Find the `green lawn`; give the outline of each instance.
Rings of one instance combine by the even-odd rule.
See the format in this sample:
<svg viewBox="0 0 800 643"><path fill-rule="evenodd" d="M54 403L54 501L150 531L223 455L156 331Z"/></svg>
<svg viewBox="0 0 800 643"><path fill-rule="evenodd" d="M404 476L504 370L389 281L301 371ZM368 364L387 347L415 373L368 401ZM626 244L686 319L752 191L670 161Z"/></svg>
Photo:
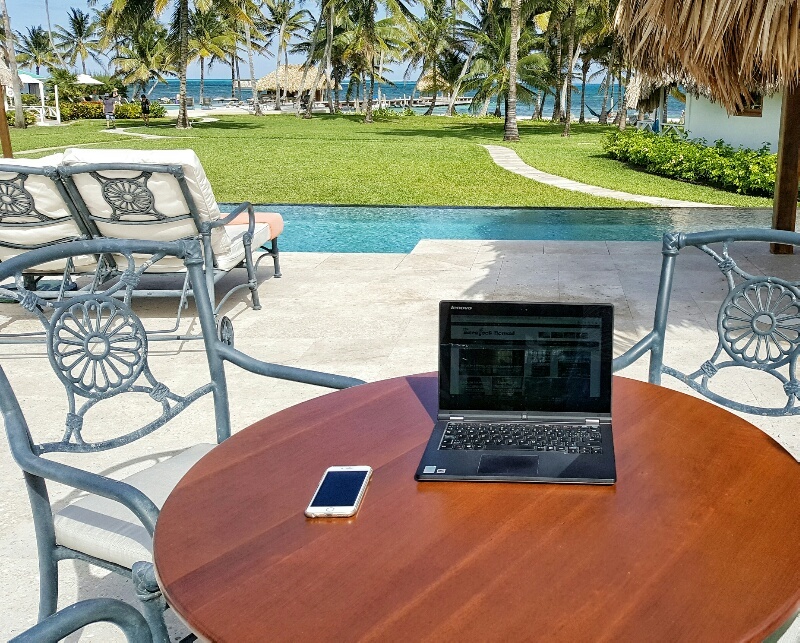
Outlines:
<svg viewBox="0 0 800 643"><path fill-rule="evenodd" d="M225 116L216 122L199 124L187 131L178 131L165 119L146 129L137 121L118 121L118 127L135 126L133 131L170 137L150 140L104 132L104 122L84 121L58 128L31 127L23 131L12 130L12 142L18 156L26 156L25 151L76 145L146 149L194 148L202 161L220 201L250 200L261 203L298 203L527 206L556 207L641 207L634 204L556 189L510 173L495 165L481 144L502 144L502 121L494 119L419 117L396 118L367 125L357 116L318 116L308 121L289 116ZM521 143L511 145L525 161L539 169L584 182L635 193L749 207L769 207L770 201L691 185L646 174L602 156L601 137L607 129L596 125L574 126L570 139L560 137L560 127L527 121L520 124ZM51 152L37 152L29 156L40 156Z"/></svg>

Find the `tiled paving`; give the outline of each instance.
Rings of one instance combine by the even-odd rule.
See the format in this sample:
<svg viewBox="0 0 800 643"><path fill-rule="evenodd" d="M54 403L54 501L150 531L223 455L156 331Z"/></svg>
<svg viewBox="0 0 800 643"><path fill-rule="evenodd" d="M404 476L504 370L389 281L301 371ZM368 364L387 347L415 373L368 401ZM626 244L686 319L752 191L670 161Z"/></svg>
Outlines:
<svg viewBox="0 0 800 643"><path fill-rule="evenodd" d="M436 369L437 301L446 298L492 300L610 301L616 305L615 353L619 354L645 334L652 322L661 256L659 242L491 241L423 241L410 254L356 254L284 253L282 263L284 278L274 279L265 263L260 276L263 311L253 311L241 300L231 302L227 313L234 321L237 347L261 359L373 380ZM29 505L19 470L11 459L4 435L0 442L0 638L5 639L35 623L38 586L35 543ZM710 301L726 291L721 275L711 260L697 251L687 251L679 258L667 347L668 360L696 365L709 356L715 345L716 310ZM42 345L1 345L0 361L16 390L35 436L60 436L65 407L64 393L51 370ZM124 450L124 465L115 464L120 453L79 456L79 465L114 476L126 475L191 443L213 440L211 400L204 398L162 430ZM257 419L327 391L308 386L265 379L228 367L234 431L241 430ZM151 370L177 392L187 391L202 382L207 372L200 342L151 344ZM132 588L118 577L75 561L61 563L61 606L100 594L133 600ZM768 255L765 250L746 245L741 265L756 273L768 269L789 278L800 279L800 257ZM773 436L800 459L800 422L796 419L747 418ZM753 379L728 379L723 386L751 401L779 400L778 392ZM119 404L109 418L145 417L147 400L108 400L107 405ZM172 300L144 303L137 308L150 325L172 313ZM0 333L26 330L16 306L0 305ZM108 625L89 628L82 637L97 640L120 640ZM56 485L51 493L58 508L76 496ZM646 360L624 371L625 376L646 379ZM186 633L171 615L170 624L176 636ZM681 389L681 385L665 379L665 385Z"/></svg>
<svg viewBox="0 0 800 643"><path fill-rule="evenodd" d="M490 145L483 145L489 152L495 163L507 170L536 181L562 189L589 194L594 196L648 204L659 207L696 207L700 208L723 207L718 205L634 194L587 184L544 172L526 164L514 151L504 146Z"/></svg>

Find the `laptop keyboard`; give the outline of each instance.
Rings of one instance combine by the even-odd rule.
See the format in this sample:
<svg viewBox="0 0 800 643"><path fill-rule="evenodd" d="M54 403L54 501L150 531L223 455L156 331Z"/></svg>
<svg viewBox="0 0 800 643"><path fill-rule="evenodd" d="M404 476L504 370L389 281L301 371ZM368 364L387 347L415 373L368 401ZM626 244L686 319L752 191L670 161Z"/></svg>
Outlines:
<svg viewBox="0 0 800 643"><path fill-rule="evenodd" d="M551 451L574 454L602 454L602 438L600 428L594 425L570 424L498 423L464 422L448 422L439 448L443 449Z"/></svg>

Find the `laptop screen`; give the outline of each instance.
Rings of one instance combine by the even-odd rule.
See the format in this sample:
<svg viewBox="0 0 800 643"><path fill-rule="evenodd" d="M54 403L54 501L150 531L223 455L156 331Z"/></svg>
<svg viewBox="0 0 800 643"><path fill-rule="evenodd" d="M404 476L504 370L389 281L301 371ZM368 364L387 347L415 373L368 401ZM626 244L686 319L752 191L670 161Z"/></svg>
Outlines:
<svg viewBox="0 0 800 643"><path fill-rule="evenodd" d="M613 309L612 305L544 304L496 302L465 302L445 301L440 303L439 399L441 411L460 412L540 412L611 413L611 365L613 354Z"/></svg>

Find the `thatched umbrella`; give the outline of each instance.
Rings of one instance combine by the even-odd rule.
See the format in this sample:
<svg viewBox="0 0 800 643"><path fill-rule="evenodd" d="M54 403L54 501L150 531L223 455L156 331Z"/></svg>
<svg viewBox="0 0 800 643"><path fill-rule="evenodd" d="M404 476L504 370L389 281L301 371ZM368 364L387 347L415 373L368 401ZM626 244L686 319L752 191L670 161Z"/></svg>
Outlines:
<svg viewBox="0 0 800 643"><path fill-rule="evenodd" d="M282 65L279 67L280 79L280 85L282 89L288 92L295 92L299 91L304 71L304 66L300 65ZM256 91L275 91L277 87L276 79L279 78L274 70L273 72L259 79L256 83ZM313 66L308 69L306 77L305 89L310 89L314 79L317 75L317 69ZM323 76L315 89L320 92L325 86L325 80Z"/></svg>
<svg viewBox="0 0 800 643"><path fill-rule="evenodd" d="M626 43L631 62L637 69L654 76L665 73L694 83L708 90L710 96L732 112L751 100L751 92L783 91L783 98L773 224L776 229L795 229L800 157L800 60L800 0L621 0L616 13L616 27ZM773 247L773 251L784 252L792 247Z"/></svg>
<svg viewBox="0 0 800 643"><path fill-rule="evenodd" d="M2 112L0 115L0 144L2 147L3 156L9 158L13 157L8 120L5 113L6 109L5 100L5 87L9 86L13 87L13 77L10 70L0 55L0 105L2 105Z"/></svg>

